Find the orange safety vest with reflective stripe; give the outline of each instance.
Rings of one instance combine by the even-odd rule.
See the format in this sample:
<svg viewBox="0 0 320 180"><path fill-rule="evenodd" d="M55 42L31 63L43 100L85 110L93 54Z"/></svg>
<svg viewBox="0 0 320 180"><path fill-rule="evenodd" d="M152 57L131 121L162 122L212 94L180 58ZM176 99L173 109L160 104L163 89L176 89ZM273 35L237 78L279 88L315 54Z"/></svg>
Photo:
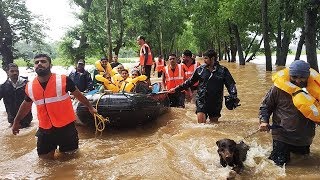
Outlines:
<svg viewBox="0 0 320 180"><path fill-rule="evenodd" d="M172 88L174 88L179 85L183 83L184 81L185 73L183 68L181 64L177 64L174 71L169 67L171 66L166 66L165 69L165 77L166 87L168 90Z"/></svg>
<svg viewBox="0 0 320 180"><path fill-rule="evenodd" d="M146 44L144 44L140 49L140 65L142 66L147 65L151 65L153 64L152 57L152 53L150 47ZM148 58L147 60L145 65L145 54L146 50L144 49L148 48Z"/></svg>
<svg viewBox="0 0 320 180"><path fill-rule="evenodd" d="M62 127L76 120L76 119L72 104L71 99L68 93L66 93L66 75L57 75L53 73L50 78L45 89L43 89L40 83L37 78L27 84L25 91L26 93L35 104L37 108L37 114L39 122L39 127L45 129L49 129L53 127Z"/></svg>
<svg viewBox="0 0 320 180"><path fill-rule="evenodd" d="M185 71L186 79L189 79L196 70L199 65L200 67L200 63L199 62L195 62L195 63L190 65L189 67L185 65L186 73Z"/></svg>
<svg viewBox="0 0 320 180"><path fill-rule="evenodd" d="M200 64L199 62L195 62L195 63L191 65L188 67L185 65L184 64L185 68L186 72L185 71L186 79L189 79L200 65ZM192 86L196 86L200 83L197 82Z"/></svg>
<svg viewBox="0 0 320 180"><path fill-rule="evenodd" d="M164 60L159 61L158 59L156 62L156 68L157 72L162 72L164 69Z"/></svg>

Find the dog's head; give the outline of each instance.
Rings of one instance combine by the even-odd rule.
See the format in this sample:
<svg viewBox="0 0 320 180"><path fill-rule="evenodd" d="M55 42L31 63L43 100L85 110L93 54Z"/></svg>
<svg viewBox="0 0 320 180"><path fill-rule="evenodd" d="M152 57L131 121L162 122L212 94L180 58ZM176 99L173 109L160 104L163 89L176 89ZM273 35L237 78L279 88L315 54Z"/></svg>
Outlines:
<svg viewBox="0 0 320 180"><path fill-rule="evenodd" d="M220 157L220 162L223 167L225 167L228 165L232 166L235 162L235 159L238 155L239 157L239 151L238 153L237 145L235 141L230 139L222 139L216 142L218 149L217 151Z"/></svg>

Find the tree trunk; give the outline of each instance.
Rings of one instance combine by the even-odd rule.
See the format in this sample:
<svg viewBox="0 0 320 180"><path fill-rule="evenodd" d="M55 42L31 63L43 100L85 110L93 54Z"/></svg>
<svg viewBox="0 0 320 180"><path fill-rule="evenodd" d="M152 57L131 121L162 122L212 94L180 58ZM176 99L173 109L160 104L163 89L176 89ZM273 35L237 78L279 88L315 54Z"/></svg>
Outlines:
<svg viewBox="0 0 320 180"><path fill-rule="evenodd" d="M80 32L79 39L79 45L77 48L73 48L74 52L75 52L73 56L74 56L72 62L75 62L79 60L80 59L84 59L86 54L86 51L89 46L87 42L86 27L88 23L88 17L92 3L93 0L88 0L84 1L73 1L82 8L84 9L84 13L82 17L80 18L83 23L84 27L84 29Z"/></svg>
<svg viewBox="0 0 320 180"><path fill-rule="evenodd" d="M291 34L289 30L285 30L284 33L283 38L281 44L282 44L281 51L281 58L279 60L278 65L280 66L284 66L286 65L286 61L289 49L290 42L291 36Z"/></svg>
<svg viewBox="0 0 320 180"><path fill-rule="evenodd" d="M259 43L259 47L256 49L254 51L250 57L245 61L247 62L251 62L249 61L253 60L256 55L256 54L260 48L263 41L263 39L262 37Z"/></svg>
<svg viewBox="0 0 320 180"><path fill-rule="evenodd" d="M107 47L108 57L108 58L111 63L112 57L112 43L111 26L111 1L113 0L106 0L106 21L107 35L107 39L108 49Z"/></svg>
<svg viewBox="0 0 320 180"><path fill-rule="evenodd" d="M312 68L318 71L317 55L316 48L316 29L317 15L318 7L313 6L309 5L306 9L305 14L305 44L306 48L307 60Z"/></svg>
<svg viewBox="0 0 320 180"><path fill-rule="evenodd" d="M272 71L272 64L271 51L269 37L269 32L268 23L269 25L268 18L268 0L263 0L261 1L262 17L262 24L263 34L264 42L264 46L266 61L266 71Z"/></svg>
<svg viewBox="0 0 320 180"><path fill-rule="evenodd" d="M225 41L224 44L224 59L227 60L227 46Z"/></svg>
<svg viewBox="0 0 320 180"><path fill-rule="evenodd" d="M221 43L219 39L217 40L218 42L217 41L218 45L218 54L219 52L218 57L219 55L219 61L223 60L223 54L221 46Z"/></svg>
<svg viewBox="0 0 320 180"><path fill-rule="evenodd" d="M227 58L225 58L229 63L231 61L230 54L230 49L225 41L225 51Z"/></svg>
<svg viewBox="0 0 320 180"><path fill-rule="evenodd" d="M235 37L237 47L239 59L239 64L241 65L245 65L245 60L243 55L243 51L241 43L241 41L239 33L238 26L236 24L232 23L232 27Z"/></svg>
<svg viewBox="0 0 320 180"><path fill-rule="evenodd" d="M283 4L282 0L279 0L279 5L280 3L279 10L279 15L277 21L277 28L276 45L277 43L276 48L276 63L274 64L279 65L280 65L280 62L282 58L282 40L281 42L282 36L282 25L281 25L283 17L284 4Z"/></svg>
<svg viewBox="0 0 320 180"><path fill-rule="evenodd" d="M160 27L159 28L160 32L159 30L160 36L160 54L163 55L163 40L162 27L161 23L159 25Z"/></svg>
<svg viewBox="0 0 320 180"><path fill-rule="evenodd" d="M169 52L173 52L174 45L175 41L175 35L174 35L171 41L171 43L170 47Z"/></svg>
<svg viewBox="0 0 320 180"><path fill-rule="evenodd" d="M302 28L300 37L297 47L295 58L295 60L299 60L300 58L300 57L302 50L303 45L305 42L305 28L303 25L303 28Z"/></svg>
<svg viewBox="0 0 320 180"><path fill-rule="evenodd" d="M119 54L120 49L124 46L123 42L124 30L125 26L124 28L124 21L122 13L123 7L123 2L120 0L119 0L117 6L115 8L117 11L117 16L121 17L117 19L119 20L120 31L119 35L116 41L116 45L113 49L114 54L118 56Z"/></svg>
<svg viewBox="0 0 320 180"><path fill-rule="evenodd" d="M230 20L228 20L229 34L230 40L230 44L231 58L230 62L236 62L236 56L237 48L235 44L233 35L232 30L232 28Z"/></svg>
<svg viewBox="0 0 320 180"><path fill-rule="evenodd" d="M13 53L13 32L7 19L3 12L4 12L1 3L0 4L0 54L2 57L2 67L5 71L7 68L8 64L12 63L14 58Z"/></svg>
<svg viewBox="0 0 320 180"><path fill-rule="evenodd" d="M254 42L258 34L258 32L257 32L254 37L251 41L249 45L248 46L245 51L245 55L244 59L246 59Z"/></svg>

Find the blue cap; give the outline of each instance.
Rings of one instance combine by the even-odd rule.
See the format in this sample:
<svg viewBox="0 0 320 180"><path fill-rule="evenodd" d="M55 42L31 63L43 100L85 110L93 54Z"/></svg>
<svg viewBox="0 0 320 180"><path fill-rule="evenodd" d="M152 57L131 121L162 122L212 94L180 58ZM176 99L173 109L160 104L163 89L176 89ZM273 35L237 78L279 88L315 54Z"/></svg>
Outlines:
<svg viewBox="0 0 320 180"><path fill-rule="evenodd" d="M289 74L290 76L305 77L309 77L310 73L310 67L309 63L306 62L302 60L296 60L292 62L289 67Z"/></svg>

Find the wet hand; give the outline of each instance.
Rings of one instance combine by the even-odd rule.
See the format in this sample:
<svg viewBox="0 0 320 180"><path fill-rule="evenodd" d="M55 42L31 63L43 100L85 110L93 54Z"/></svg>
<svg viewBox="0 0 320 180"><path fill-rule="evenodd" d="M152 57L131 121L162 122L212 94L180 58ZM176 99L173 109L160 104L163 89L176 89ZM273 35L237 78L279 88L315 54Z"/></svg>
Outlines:
<svg viewBox="0 0 320 180"><path fill-rule="evenodd" d="M171 94L175 93L175 88L171 88L171 89L167 92Z"/></svg>
<svg viewBox="0 0 320 180"><path fill-rule="evenodd" d="M269 124L267 123L261 123L259 127L259 130L262 131L269 131L270 129L269 128Z"/></svg>
<svg viewBox="0 0 320 180"><path fill-rule="evenodd" d="M20 124L18 123L13 123L12 129L12 133L15 135L19 134L19 132Z"/></svg>
<svg viewBox="0 0 320 180"><path fill-rule="evenodd" d="M92 108L89 108L90 113L93 115L98 113L98 112L94 107L90 107Z"/></svg>

